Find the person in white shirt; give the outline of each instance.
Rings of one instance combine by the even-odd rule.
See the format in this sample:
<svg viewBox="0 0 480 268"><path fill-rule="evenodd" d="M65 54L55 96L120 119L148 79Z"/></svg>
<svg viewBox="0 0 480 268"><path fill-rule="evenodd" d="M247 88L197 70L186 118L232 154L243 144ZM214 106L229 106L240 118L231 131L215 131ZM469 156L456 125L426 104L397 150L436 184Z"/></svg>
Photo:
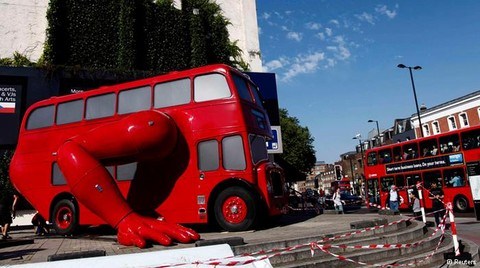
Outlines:
<svg viewBox="0 0 480 268"><path fill-rule="evenodd" d="M340 188L337 188L335 192L332 197L334 205L336 212L340 214L344 214L343 208L343 204L345 204L345 203L341 198Z"/></svg>
<svg viewBox="0 0 480 268"><path fill-rule="evenodd" d="M399 195L397 187L395 185L391 185L391 189L388 194L386 202L391 211L395 212L399 212L399 206L402 202L403 204L403 198Z"/></svg>

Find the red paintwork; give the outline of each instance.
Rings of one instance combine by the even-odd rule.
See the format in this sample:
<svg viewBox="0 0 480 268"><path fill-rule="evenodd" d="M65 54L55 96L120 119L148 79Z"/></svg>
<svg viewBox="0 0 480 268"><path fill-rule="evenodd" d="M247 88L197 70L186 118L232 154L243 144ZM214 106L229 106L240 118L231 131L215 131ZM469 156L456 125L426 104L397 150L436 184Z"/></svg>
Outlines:
<svg viewBox="0 0 480 268"><path fill-rule="evenodd" d="M272 194L270 173L275 172L280 173L284 182L282 169L265 159L256 164L252 162L248 134L271 137L269 122L265 110L255 102L241 100L236 91L231 74L244 75L226 65L212 65L101 88L77 94L51 98L34 104L27 111L21 127L17 148L10 167L11 180L20 193L45 217L52 220L52 208L60 197L72 195L78 200L79 224L99 224L106 223L117 228L119 243L143 247L145 239L150 239L162 244L170 244L172 238L183 243L198 239L195 232L180 226L138 215L149 215L153 212L166 218L169 222L182 223L208 223L208 213L213 213L210 206L214 201L212 194L239 181L258 195L272 216L280 214L286 203L286 194L276 196ZM218 73L226 77L232 96L227 98L196 103L192 100L187 104L120 115L116 113L110 117L88 120L84 118L78 122L30 130L26 130L27 119L31 112L40 107L79 99L85 101L88 97L111 93L117 94L124 89L136 88L147 85L152 87L161 82L186 78L193 79L196 75ZM199 141L215 139L221 142L222 137L238 134L242 137L246 161L246 170L226 170L222 168L220 158L220 169L212 171L198 171L197 145ZM103 166L124 164L137 162L137 168L133 180L116 181ZM57 163L66 180L68 185L52 185L53 163ZM266 128L261 128L252 112L252 108L264 115ZM67 227L70 222L67 216L61 224ZM205 202L199 202L202 196Z"/></svg>

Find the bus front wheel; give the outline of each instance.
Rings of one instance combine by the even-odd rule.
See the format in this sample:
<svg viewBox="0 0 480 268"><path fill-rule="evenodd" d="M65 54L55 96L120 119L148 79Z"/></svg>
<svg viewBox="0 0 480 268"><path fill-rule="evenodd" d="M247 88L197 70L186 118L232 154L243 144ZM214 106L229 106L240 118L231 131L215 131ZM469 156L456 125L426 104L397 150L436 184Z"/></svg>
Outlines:
<svg viewBox="0 0 480 268"><path fill-rule="evenodd" d="M220 193L215 201L214 210L216 221L221 228L230 231L244 231L250 229L255 225L258 214L258 205L255 198L251 192L242 187L234 186L235 187L230 187L224 190Z"/></svg>
<svg viewBox="0 0 480 268"><path fill-rule="evenodd" d="M69 235L74 233L78 226L78 221L77 210L75 205L72 200L67 199L63 199L58 201L54 207L53 212L52 222L57 234L62 235Z"/></svg>
<svg viewBox="0 0 480 268"><path fill-rule="evenodd" d="M461 195L457 196L456 196L454 200L454 210L458 212L465 212L467 211L469 207L467 198L465 196Z"/></svg>

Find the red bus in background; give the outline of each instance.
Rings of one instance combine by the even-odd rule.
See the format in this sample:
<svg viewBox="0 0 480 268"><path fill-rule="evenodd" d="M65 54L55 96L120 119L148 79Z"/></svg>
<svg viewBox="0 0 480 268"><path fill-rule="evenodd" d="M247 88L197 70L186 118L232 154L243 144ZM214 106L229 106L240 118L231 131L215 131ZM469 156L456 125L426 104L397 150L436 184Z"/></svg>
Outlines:
<svg viewBox="0 0 480 268"><path fill-rule="evenodd" d="M21 125L17 148L10 168L11 180L18 190L40 214L51 222L59 234L71 234L80 225L103 224L102 220L72 195L56 159L56 151L68 139L124 118L130 114L147 110L156 110L165 114L175 122L178 134L174 151L165 159L121 164L102 161L130 206L138 213L157 213L172 222L191 224L215 222L226 230L235 231L250 229L264 216L274 216L282 213L288 203L283 170L268 159L266 140L272 137L269 120L258 93L258 88L246 75L228 66L219 64L166 74L150 78L100 88L76 94L52 98L35 103L27 110Z"/></svg>
<svg viewBox="0 0 480 268"><path fill-rule="evenodd" d="M351 186L350 181L348 178L345 177L340 180L332 181L331 184L332 191L334 191L338 188L340 188L341 191L349 191L351 190Z"/></svg>
<svg viewBox="0 0 480 268"><path fill-rule="evenodd" d="M408 191L413 189L418 181L425 187L422 191L425 208L431 209L433 203L428 197L428 191L434 181L444 192L445 196L444 201L452 203L456 211L466 211L474 206L469 180L469 175L475 175L471 171L480 164L480 126L475 126L399 143L392 144L367 150L364 171L366 179L366 190L368 194L369 202L385 206L387 195L391 185L395 184L400 190L401 195L405 201L399 208L407 209L409 204Z"/></svg>

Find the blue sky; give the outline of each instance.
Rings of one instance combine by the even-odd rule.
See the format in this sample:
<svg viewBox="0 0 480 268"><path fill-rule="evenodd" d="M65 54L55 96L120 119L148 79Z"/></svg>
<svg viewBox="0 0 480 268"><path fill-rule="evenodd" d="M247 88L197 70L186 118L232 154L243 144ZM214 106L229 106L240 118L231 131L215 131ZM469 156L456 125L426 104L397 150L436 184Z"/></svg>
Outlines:
<svg viewBox="0 0 480 268"><path fill-rule="evenodd" d="M359 141L351 139L359 132L364 139L376 127L375 123L367 123L369 119L378 120L381 130L391 127L395 118L406 118L417 112L408 70L395 67L401 63L410 66L420 65L423 69L413 73L419 103L431 107L480 89L480 1L472 0L457 1L435 0L412 1L328 0L256 0L260 39L260 50L265 71L276 73L280 107L288 109L290 115L299 119L301 125L308 127L313 137L317 160L332 163L340 159L339 154L354 150Z"/></svg>

